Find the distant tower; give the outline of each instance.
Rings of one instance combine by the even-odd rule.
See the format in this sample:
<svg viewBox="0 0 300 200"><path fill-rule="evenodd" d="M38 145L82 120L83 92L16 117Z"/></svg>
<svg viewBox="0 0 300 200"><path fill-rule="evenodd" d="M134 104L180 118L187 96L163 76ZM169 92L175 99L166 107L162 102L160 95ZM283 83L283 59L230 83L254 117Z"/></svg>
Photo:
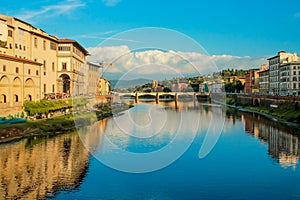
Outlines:
<svg viewBox="0 0 300 200"><path fill-rule="evenodd" d="M158 81L157 80L153 80L152 83L152 88L157 88L158 86Z"/></svg>

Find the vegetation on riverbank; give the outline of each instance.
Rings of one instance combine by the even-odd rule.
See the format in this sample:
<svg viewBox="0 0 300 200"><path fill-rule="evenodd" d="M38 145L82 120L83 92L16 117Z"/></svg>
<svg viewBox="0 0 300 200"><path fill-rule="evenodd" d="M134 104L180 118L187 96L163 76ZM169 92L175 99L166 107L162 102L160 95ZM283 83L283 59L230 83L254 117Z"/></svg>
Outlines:
<svg viewBox="0 0 300 200"><path fill-rule="evenodd" d="M52 101L46 100L42 100L38 102L33 102L29 101L24 103L24 109L26 113L30 116L32 115L45 114L47 115L48 114L51 112L60 111L64 111L68 109L73 108L77 109L80 108L84 108L84 107L88 102L87 98L78 98L76 99L71 99Z"/></svg>
<svg viewBox="0 0 300 200"><path fill-rule="evenodd" d="M74 131L78 128L90 125L95 122L113 115L126 110L133 106L123 105L112 107L109 105L101 105L94 111L86 111L76 112L72 114L68 114L56 117L49 118L32 121L29 121L25 123L14 124L0 125L0 143L9 142L25 138L28 138L36 136L52 136L60 134Z"/></svg>
<svg viewBox="0 0 300 200"><path fill-rule="evenodd" d="M256 112L266 115L269 115L282 120L289 122L300 124L300 114L299 110L295 109L292 109L292 107L288 107L288 101L285 106L272 107L260 106L255 106L248 104L242 104L240 103L234 98L227 97L226 100L226 104L232 106L239 108L245 109Z"/></svg>

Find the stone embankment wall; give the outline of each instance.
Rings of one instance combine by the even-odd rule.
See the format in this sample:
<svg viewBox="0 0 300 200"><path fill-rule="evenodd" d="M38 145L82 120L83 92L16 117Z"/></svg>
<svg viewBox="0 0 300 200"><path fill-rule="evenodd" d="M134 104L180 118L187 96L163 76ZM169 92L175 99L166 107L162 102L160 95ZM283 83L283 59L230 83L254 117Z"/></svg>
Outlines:
<svg viewBox="0 0 300 200"><path fill-rule="evenodd" d="M228 95L228 97L234 100L235 104L240 105L256 106L271 107L276 107L285 109L296 110L300 110L300 97L290 97L270 96L265 96L247 95L243 95L232 94Z"/></svg>

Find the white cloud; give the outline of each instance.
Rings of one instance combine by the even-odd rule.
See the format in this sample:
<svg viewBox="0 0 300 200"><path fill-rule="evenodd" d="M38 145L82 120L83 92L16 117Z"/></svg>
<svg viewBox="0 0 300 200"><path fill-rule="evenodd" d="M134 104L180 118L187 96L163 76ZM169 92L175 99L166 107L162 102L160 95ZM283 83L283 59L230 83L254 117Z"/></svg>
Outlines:
<svg viewBox="0 0 300 200"><path fill-rule="evenodd" d="M176 74L181 74L185 75L189 74L193 74L197 75L202 74L207 74L229 68L244 69L255 68L259 68L261 64L266 63L266 58L253 58L249 56L219 55L213 55L211 56L202 54L195 52L181 52L169 51L165 52L160 50L149 50L133 52L130 50L128 46L122 45L124 46L115 46L101 47L87 48L91 55L88 59L93 62L100 62L104 61L110 63L110 62L114 63L114 67L107 67L106 72L112 73L116 72L121 73L127 73L125 72L135 73L137 76L142 74L143 76L147 75L152 76L156 74L159 78L169 73Z"/></svg>
<svg viewBox="0 0 300 200"><path fill-rule="evenodd" d="M22 13L18 14L16 14L16 17L25 20L29 20L43 15L44 16L55 16L63 14L67 14L79 7L85 7L83 6L87 5L79 0L68 0L56 5L51 5L42 7L40 10L30 11L24 11L23 9Z"/></svg>
<svg viewBox="0 0 300 200"><path fill-rule="evenodd" d="M122 1L120 0L102 0L103 3L107 6L111 7L115 6Z"/></svg>

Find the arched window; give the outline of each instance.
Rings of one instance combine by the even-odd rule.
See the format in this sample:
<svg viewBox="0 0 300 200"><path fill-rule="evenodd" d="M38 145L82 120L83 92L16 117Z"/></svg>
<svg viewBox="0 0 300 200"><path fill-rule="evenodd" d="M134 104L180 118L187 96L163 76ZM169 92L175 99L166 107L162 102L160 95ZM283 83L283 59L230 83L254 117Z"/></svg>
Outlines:
<svg viewBox="0 0 300 200"><path fill-rule="evenodd" d="M15 102L19 102L18 97L18 95L14 95L14 98Z"/></svg>
<svg viewBox="0 0 300 200"><path fill-rule="evenodd" d="M32 96L30 95L28 95L28 100L31 101L32 101Z"/></svg>
<svg viewBox="0 0 300 200"><path fill-rule="evenodd" d="M0 103L7 103L6 96L7 95L2 94L0 98L1 98L0 101Z"/></svg>

